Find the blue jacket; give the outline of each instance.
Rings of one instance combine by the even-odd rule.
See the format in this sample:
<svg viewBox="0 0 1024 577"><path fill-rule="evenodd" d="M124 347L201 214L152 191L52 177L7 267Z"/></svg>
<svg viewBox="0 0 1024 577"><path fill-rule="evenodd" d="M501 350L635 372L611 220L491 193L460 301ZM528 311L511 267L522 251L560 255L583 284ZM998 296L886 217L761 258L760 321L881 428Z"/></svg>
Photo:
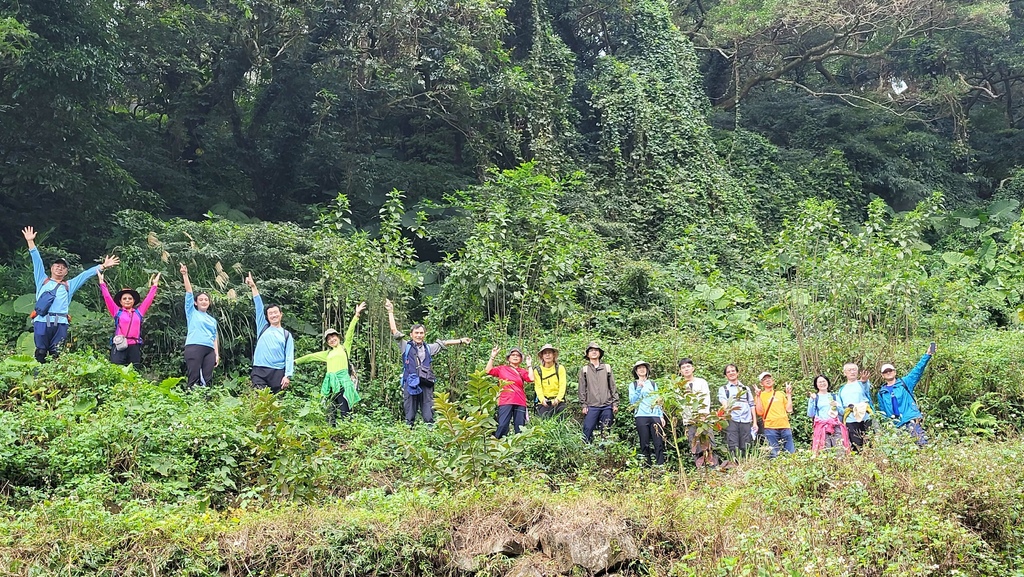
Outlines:
<svg viewBox="0 0 1024 577"><path fill-rule="evenodd" d="M893 385L883 385L879 391L877 397L879 409L897 424L897 426L902 426L913 419L921 418L922 414L914 397L913 392L921 378L932 355L924 354L916 366L906 376L896 379Z"/></svg>

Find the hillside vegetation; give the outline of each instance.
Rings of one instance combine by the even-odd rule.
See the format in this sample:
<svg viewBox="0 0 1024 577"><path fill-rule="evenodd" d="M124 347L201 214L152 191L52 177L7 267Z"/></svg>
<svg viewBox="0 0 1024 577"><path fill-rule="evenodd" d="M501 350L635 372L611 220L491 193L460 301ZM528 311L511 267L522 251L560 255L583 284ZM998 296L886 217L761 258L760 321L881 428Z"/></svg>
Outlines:
<svg viewBox="0 0 1024 577"><path fill-rule="evenodd" d="M513 0L343 2L302 0L21 1L0 5L0 574L35 575L1013 575L1024 574L1020 424L1024 418L1024 186L1023 179L1024 3L1014 0L811 1ZM491 348L557 346L572 381L588 342L600 342L623 390L632 364L645 359L666 390L683 356L716 388L725 363L738 363L745 383L765 369L795 389L794 433L805 449L811 427L802 410L814 374L836 378L847 361L874 373L887 361L906 372L933 340L939 346L917 393L932 443L922 451L884 425L862 455L767 458L759 452L730 471L697 471L688 462L678 415L670 414L668 466L641 468L628 408L594 445L583 444L572 386L567 421L532 422L523 434L493 440L496 382L480 375ZM110 287L141 287L162 272L159 293L145 320L142 370L121 369L106 361L113 326L92 280L75 295L69 351L42 367L32 359L33 275L19 229L33 225L44 263L65 257L76 275L102 254L117 254L121 264L105 272ZM245 279L251 272L268 302L279 303L298 355L321 349L325 329L344 329L359 303L366 302L351 355L364 400L336 428L326 426L319 389L322 367L303 366L284 395L253 392L249 380L256 322ZM437 357L437 427L401 425L400 356L390 331L384 301L393 300L401 330L424 321L428 339L472 338ZM187 266L196 289L211 293L221 352L211 388L185 391L180 383L186 328L180 263Z"/></svg>
<svg viewBox="0 0 1024 577"><path fill-rule="evenodd" d="M21 379L3 398L0 478L4 479L0 558L6 573L25 575L276 575L413 575L598 573L609 569L623 575L805 574L810 575L1006 575L1022 569L1021 528L1024 444L1015 436L997 441L977 436L994 423L978 412L974 430L964 423L943 433L940 421L929 421L938 438L926 449L917 451L906 434L886 427L877 430L870 450L851 456L802 452L770 461L760 452L730 471L640 467L630 426L620 417L611 434L592 445L583 444L577 422L533 421L524 434L495 440L492 420L474 418L472 407L493 407L495 384L474 376L451 408L441 400L437 428L408 428L375 401L335 429L325 426L318 402L301 394L271 395L249 391L236 398L223 389L181 396L169 383L154 384L88 355L67 355L31 376L31 360L12 356L3 363L8 386Z"/></svg>

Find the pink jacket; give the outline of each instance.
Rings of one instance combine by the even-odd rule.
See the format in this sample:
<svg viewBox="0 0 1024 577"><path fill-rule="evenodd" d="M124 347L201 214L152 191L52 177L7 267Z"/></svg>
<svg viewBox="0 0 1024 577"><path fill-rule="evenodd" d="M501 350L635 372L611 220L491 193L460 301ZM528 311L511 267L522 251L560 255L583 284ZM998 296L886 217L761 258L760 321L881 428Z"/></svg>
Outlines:
<svg viewBox="0 0 1024 577"><path fill-rule="evenodd" d="M113 299L106 284L101 282L100 288L107 310L117 321L117 326L114 335L125 335L129 344L138 344L142 342L140 335L142 319L157 294L157 286L152 286L140 305L134 309L123 309ZM121 314L117 315L120 310Z"/></svg>

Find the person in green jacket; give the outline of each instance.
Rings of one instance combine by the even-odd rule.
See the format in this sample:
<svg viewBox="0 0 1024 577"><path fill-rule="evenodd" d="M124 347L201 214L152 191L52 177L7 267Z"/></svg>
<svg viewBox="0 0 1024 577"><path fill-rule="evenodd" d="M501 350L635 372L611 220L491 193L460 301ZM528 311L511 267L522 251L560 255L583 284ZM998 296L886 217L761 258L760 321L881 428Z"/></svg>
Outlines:
<svg viewBox="0 0 1024 577"><path fill-rule="evenodd" d="M326 330L324 336L328 349L320 352L308 354L295 360L296 365L312 362L325 362L327 371L322 384L321 393L327 402L327 421L333 427L338 417L345 418L354 406L361 399L356 386L349 373L349 361L356 328L360 315L366 308L366 302L361 302L356 308L345 335L344 343L342 344L338 331L331 329Z"/></svg>

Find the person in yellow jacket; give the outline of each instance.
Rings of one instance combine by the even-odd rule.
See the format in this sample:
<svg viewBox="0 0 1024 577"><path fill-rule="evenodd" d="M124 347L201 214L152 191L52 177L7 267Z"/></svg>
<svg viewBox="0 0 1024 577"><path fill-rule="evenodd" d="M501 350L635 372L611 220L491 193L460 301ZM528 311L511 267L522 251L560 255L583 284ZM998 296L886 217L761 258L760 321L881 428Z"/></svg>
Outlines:
<svg viewBox="0 0 1024 577"><path fill-rule="evenodd" d="M308 354L295 360L296 365L312 362L325 362L327 371L322 384L321 393L327 403L327 421L333 427L336 423L337 418L345 418L351 410L361 399L356 386L349 373L349 361L356 328L360 315L367 306L365 302L361 302L356 308L355 313L348 327L343 344L337 331L332 328L325 331L324 338L328 349L320 352Z"/></svg>
<svg viewBox="0 0 1024 577"><path fill-rule="evenodd" d="M558 349L549 344L545 344L538 352L538 357L541 361L533 370L533 380L537 401L536 412L538 417L545 418L559 415L564 409L564 401L567 384L567 378L565 368L558 363Z"/></svg>

